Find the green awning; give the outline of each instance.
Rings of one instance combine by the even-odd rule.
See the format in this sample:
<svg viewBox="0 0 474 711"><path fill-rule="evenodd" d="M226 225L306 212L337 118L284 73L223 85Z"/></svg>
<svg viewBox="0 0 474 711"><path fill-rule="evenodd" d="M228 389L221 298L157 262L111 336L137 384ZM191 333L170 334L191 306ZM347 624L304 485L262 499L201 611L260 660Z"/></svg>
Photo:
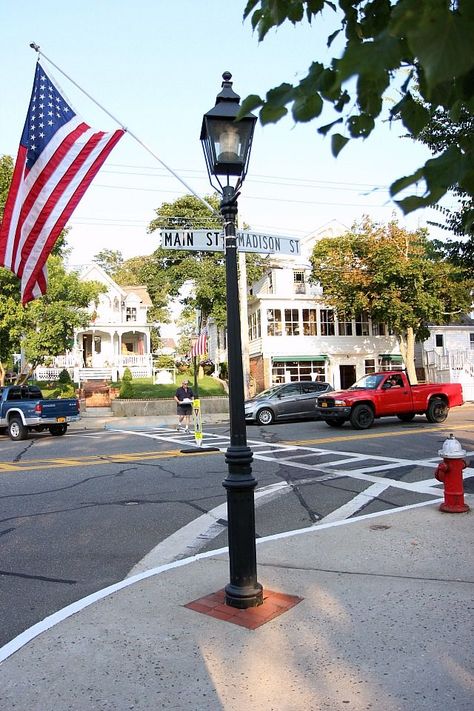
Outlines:
<svg viewBox="0 0 474 711"><path fill-rule="evenodd" d="M312 361L316 361L323 362L329 360L328 355L317 355L311 356L305 355L301 356L295 355L288 356L281 356L273 357L272 359L274 363L281 362L306 361L304 362Z"/></svg>
<svg viewBox="0 0 474 711"><path fill-rule="evenodd" d="M392 362L395 363L403 363L403 359L401 355L397 354L379 354L379 359L387 360Z"/></svg>

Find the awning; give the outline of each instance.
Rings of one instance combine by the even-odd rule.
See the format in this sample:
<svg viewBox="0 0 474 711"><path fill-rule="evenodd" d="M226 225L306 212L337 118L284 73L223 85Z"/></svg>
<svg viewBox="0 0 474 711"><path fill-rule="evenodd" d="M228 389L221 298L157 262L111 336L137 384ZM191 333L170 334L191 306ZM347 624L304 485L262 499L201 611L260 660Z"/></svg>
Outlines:
<svg viewBox="0 0 474 711"><path fill-rule="evenodd" d="M382 360L387 360L394 363L403 363L403 359L401 355L397 354L379 354L379 359Z"/></svg>
<svg viewBox="0 0 474 711"><path fill-rule="evenodd" d="M279 362L283 362L306 361L304 362L313 361L325 362L329 359L328 355L316 355L312 356L306 355L300 356L296 355L282 356L276 356L271 359L275 363Z"/></svg>

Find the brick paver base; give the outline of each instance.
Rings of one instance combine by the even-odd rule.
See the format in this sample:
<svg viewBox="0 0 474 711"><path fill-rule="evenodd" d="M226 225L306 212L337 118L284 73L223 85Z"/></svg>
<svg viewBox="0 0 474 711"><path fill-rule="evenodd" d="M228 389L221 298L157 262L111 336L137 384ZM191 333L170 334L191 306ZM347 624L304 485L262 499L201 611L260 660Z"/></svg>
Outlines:
<svg viewBox="0 0 474 711"><path fill-rule="evenodd" d="M215 592L186 604L184 607L220 620L228 622L251 629L255 629L287 611L303 600L304 598L264 589L264 600L262 605L245 609L238 609L225 604L225 589Z"/></svg>

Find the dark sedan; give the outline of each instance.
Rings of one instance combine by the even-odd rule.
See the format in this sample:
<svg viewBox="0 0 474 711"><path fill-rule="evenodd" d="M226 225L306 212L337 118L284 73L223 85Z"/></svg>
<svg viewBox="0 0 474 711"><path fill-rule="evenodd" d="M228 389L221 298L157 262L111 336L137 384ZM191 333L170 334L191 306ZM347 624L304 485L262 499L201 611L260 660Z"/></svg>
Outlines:
<svg viewBox="0 0 474 711"><path fill-rule="evenodd" d="M316 419L315 405L318 396L333 390L332 386L325 382L299 381L284 384L276 385L260 393L250 400L245 402L245 418L247 422L255 422L261 425L268 425L278 420L311 418Z"/></svg>

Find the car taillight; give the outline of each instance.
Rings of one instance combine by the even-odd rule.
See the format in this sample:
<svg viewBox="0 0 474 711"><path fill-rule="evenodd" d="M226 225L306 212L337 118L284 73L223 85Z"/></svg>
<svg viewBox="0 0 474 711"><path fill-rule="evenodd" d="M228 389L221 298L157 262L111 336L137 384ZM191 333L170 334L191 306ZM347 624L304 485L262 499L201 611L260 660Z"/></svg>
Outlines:
<svg viewBox="0 0 474 711"><path fill-rule="evenodd" d="M38 414L42 414L42 405L41 403L37 403L35 406L35 412Z"/></svg>

